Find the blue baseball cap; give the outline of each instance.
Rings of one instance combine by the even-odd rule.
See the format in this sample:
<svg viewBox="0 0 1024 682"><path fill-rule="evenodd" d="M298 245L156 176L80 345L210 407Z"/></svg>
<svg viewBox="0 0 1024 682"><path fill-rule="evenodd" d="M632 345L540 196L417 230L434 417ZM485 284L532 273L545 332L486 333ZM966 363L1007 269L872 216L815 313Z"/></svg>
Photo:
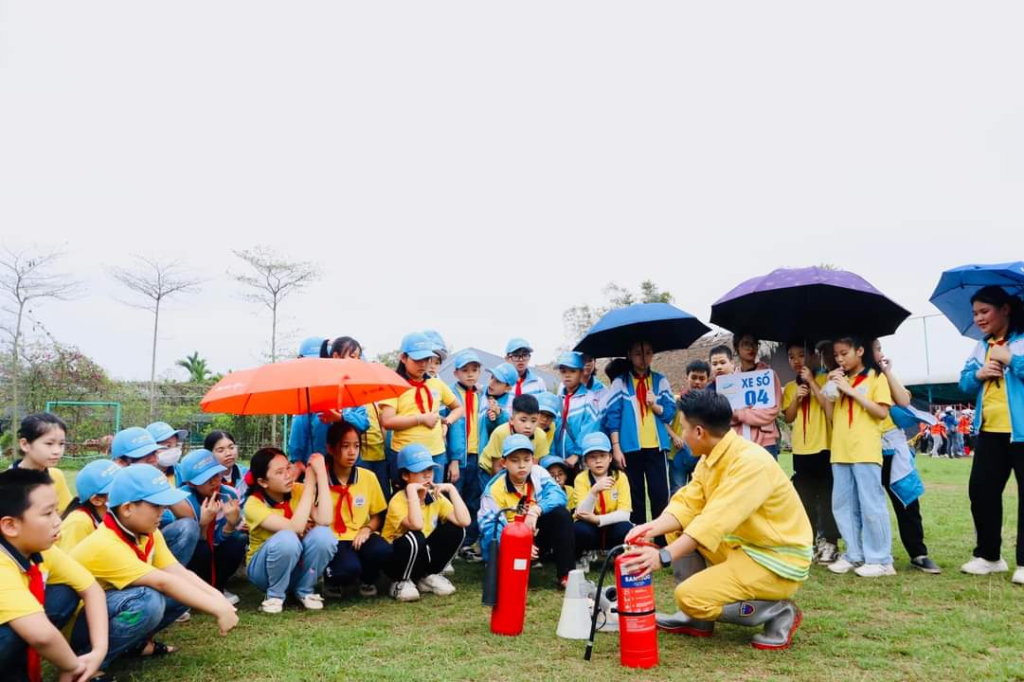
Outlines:
<svg viewBox="0 0 1024 682"><path fill-rule="evenodd" d="M526 339L519 337L511 338L506 345L505 354L506 356L511 354L517 350L524 350L532 353L533 349Z"/></svg>
<svg viewBox="0 0 1024 682"><path fill-rule="evenodd" d="M406 470L414 473L424 471L431 468L441 469L440 465L435 463L432 456L427 448L423 445L419 443L413 443L404 447L398 454L398 459L397 461L399 470Z"/></svg>
<svg viewBox="0 0 1024 682"><path fill-rule="evenodd" d="M612 452L612 446L608 436L602 432L598 431L586 435L582 440L583 457L593 452Z"/></svg>
<svg viewBox="0 0 1024 682"><path fill-rule="evenodd" d="M417 361L426 359L436 355L433 342L423 333L414 332L406 335L402 340L400 351L412 359Z"/></svg>
<svg viewBox="0 0 1024 682"><path fill-rule="evenodd" d="M201 485L207 482L216 475L228 470L218 462L211 451L204 449L197 449L184 457L178 466L178 475L183 482L197 485Z"/></svg>
<svg viewBox="0 0 1024 682"><path fill-rule="evenodd" d="M572 467L563 459L556 455L547 455L540 460L539 465L546 469L555 465L562 466L568 474L572 471Z"/></svg>
<svg viewBox="0 0 1024 682"><path fill-rule="evenodd" d="M522 434L512 434L505 439L502 445L501 457L504 459L514 452L526 450L533 454L534 448L532 441Z"/></svg>
<svg viewBox="0 0 1024 682"><path fill-rule="evenodd" d="M547 412L556 416L559 414L561 406L558 397L549 391L545 391L536 395L538 402L540 412Z"/></svg>
<svg viewBox="0 0 1024 682"><path fill-rule="evenodd" d="M111 460L102 459L91 462L81 469L74 481L79 500L88 501L93 495L108 494L116 474L122 470L121 466Z"/></svg>
<svg viewBox="0 0 1024 682"><path fill-rule="evenodd" d="M147 464L139 464L121 469L114 477L109 492L108 507L116 507L126 503L142 501L164 507L173 505L187 498L189 493L171 487L165 474L157 468Z"/></svg>
<svg viewBox="0 0 1024 682"><path fill-rule="evenodd" d="M508 363L501 363L495 367L487 369L497 380L511 386L516 384L518 380L518 373L514 367Z"/></svg>
<svg viewBox="0 0 1024 682"><path fill-rule="evenodd" d="M584 359L581 353L571 351L567 351L560 354L555 365L556 369L558 368L565 367L569 369L580 370L584 369Z"/></svg>
<svg viewBox="0 0 1024 682"><path fill-rule="evenodd" d="M456 354L453 360L455 369L461 369L467 365L473 363L482 364L482 363L478 355L472 350L463 350Z"/></svg>
<svg viewBox="0 0 1024 682"><path fill-rule="evenodd" d="M321 337L308 337L302 341L299 347L298 354L298 358L308 358L310 357L317 358L321 357L321 353L325 339Z"/></svg>
<svg viewBox="0 0 1024 682"><path fill-rule="evenodd" d="M125 458L130 459L138 459L144 457L161 449L149 431L140 427L129 427L118 432L114 437L111 448L111 459Z"/></svg>
<svg viewBox="0 0 1024 682"><path fill-rule="evenodd" d="M422 333L431 341L435 353L443 360L447 355L447 347L443 338L436 330L427 330Z"/></svg>
<svg viewBox="0 0 1024 682"><path fill-rule="evenodd" d="M175 436L184 441L188 436L189 432L183 429L175 429L165 422L155 422L145 427L153 438L153 440L159 444Z"/></svg>

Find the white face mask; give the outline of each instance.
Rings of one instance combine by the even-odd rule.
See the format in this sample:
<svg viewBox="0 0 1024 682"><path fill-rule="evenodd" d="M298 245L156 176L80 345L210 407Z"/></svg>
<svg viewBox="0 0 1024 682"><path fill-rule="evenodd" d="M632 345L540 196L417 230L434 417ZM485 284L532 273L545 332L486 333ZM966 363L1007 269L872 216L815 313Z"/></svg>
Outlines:
<svg viewBox="0 0 1024 682"><path fill-rule="evenodd" d="M171 448L162 451L157 454L158 463L161 467L168 468L177 464L181 457L182 453L182 448Z"/></svg>

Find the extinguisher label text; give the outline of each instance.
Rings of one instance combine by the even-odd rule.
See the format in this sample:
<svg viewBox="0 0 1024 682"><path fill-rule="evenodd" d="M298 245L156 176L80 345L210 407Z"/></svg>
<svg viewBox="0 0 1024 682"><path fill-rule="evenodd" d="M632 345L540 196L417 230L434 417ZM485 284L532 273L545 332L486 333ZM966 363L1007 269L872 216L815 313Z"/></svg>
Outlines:
<svg viewBox="0 0 1024 682"><path fill-rule="evenodd" d="M526 559L514 559L513 566L513 570L518 571L523 571L527 570L529 564Z"/></svg>
<svg viewBox="0 0 1024 682"><path fill-rule="evenodd" d="M652 575L650 574L645 575L647 576L639 577L632 575L622 575L622 588L645 587L652 584Z"/></svg>

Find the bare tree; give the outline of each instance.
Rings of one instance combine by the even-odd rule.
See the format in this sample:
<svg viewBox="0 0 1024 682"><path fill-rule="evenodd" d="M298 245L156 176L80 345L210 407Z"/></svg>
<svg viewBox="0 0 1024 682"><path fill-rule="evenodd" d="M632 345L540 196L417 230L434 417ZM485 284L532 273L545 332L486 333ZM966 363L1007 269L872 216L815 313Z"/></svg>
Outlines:
<svg viewBox="0 0 1024 682"><path fill-rule="evenodd" d="M172 296L197 291L202 280L184 271L175 263L166 264L154 258L136 255L137 265L132 268L111 267L108 272L116 280L139 297L139 301L122 301L126 305L151 312L154 316L151 359L150 390L150 403L149 416L152 421L155 411L155 376L158 336L161 307L165 300Z"/></svg>
<svg viewBox="0 0 1024 682"><path fill-rule="evenodd" d="M249 289L244 296L246 300L265 306L270 311L272 318L270 345L270 357L272 363L277 361L278 315L282 302L290 295L304 288L320 276L319 269L314 263L288 260L264 246L258 246L248 250L233 250L234 254L248 265L251 270L244 273L229 273L234 279ZM272 438L276 443L277 431L277 423L275 419L272 423Z"/></svg>
<svg viewBox="0 0 1024 682"><path fill-rule="evenodd" d="M64 255L64 251L58 249L44 250L31 249L13 250L4 245L0 260L0 293L5 299L3 310L14 317L13 328L6 329L11 338L11 355L12 421L17 420L19 412L19 347L21 340L24 317L31 302L44 299L67 300L73 297L78 284L65 273L53 272L53 266Z"/></svg>

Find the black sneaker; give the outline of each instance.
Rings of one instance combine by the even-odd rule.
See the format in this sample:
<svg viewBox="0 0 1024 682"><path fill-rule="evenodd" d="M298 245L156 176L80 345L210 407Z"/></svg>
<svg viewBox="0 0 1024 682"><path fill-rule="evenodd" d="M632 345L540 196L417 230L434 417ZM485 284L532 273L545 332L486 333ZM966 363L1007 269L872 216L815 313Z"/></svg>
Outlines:
<svg viewBox="0 0 1024 682"><path fill-rule="evenodd" d="M481 555L472 547L465 547L459 550L458 555L460 559L468 563L479 563L483 560Z"/></svg>
<svg viewBox="0 0 1024 682"><path fill-rule="evenodd" d="M941 574L942 571L940 567L926 555L916 557L912 558L910 562L913 567L923 572L930 574Z"/></svg>

